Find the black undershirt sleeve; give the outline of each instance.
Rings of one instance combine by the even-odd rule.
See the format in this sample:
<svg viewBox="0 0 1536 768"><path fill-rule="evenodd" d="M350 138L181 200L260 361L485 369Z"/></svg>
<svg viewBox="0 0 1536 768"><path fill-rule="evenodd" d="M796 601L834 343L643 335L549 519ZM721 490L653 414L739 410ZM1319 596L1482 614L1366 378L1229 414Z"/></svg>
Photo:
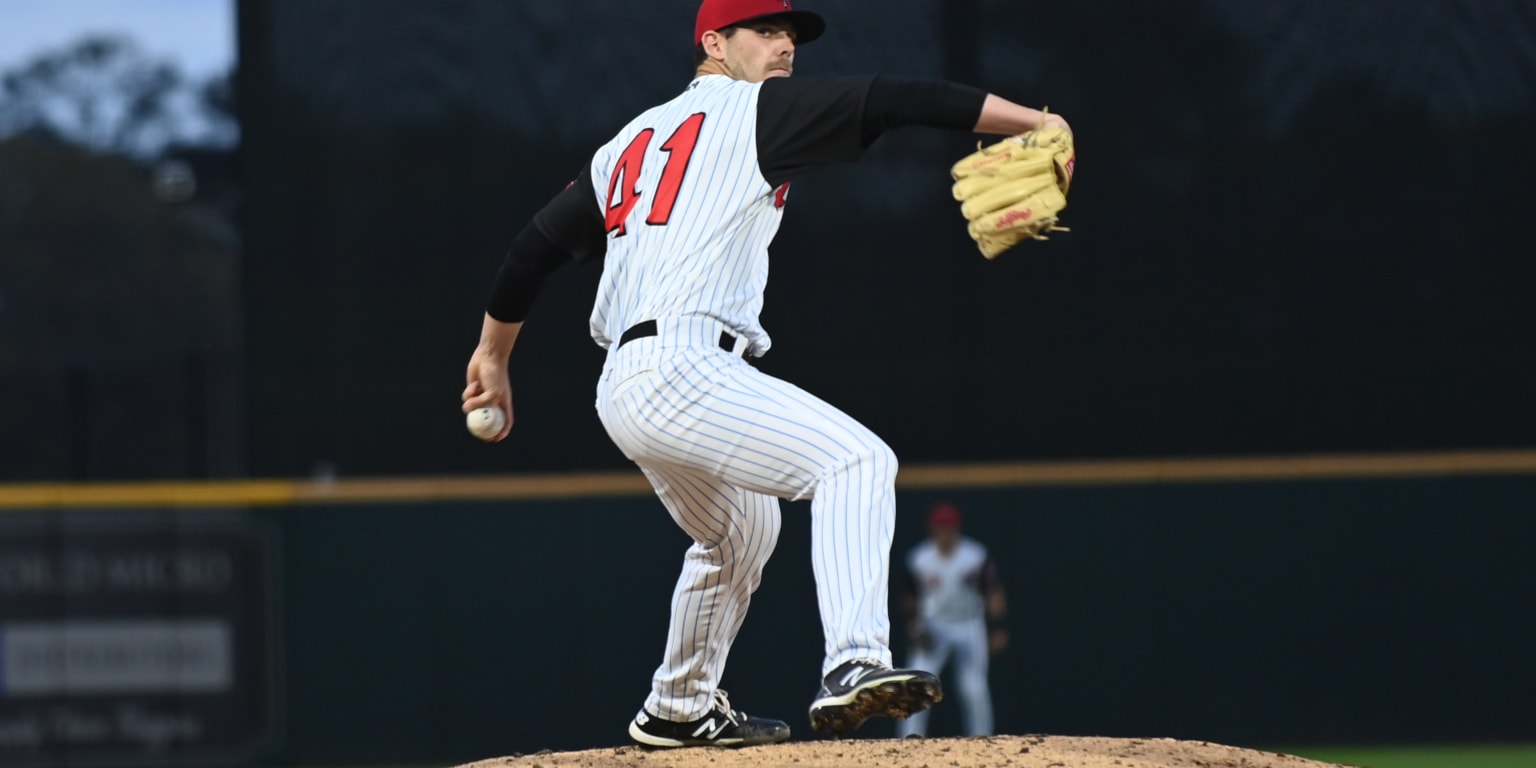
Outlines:
<svg viewBox="0 0 1536 768"><path fill-rule="evenodd" d="M993 614L991 600L993 595L1002 592L1002 583L998 575L993 559L988 555L982 567L981 584L981 593L984 599L983 614L986 625L989 632L1006 628L1006 614Z"/></svg>
<svg viewBox="0 0 1536 768"><path fill-rule="evenodd" d="M602 258L606 249L606 235L600 210L596 203L589 169L584 167L577 178L540 210L515 238L494 281L486 310L491 317L502 322L523 322L547 276L567 261L583 261Z"/></svg>
<svg viewBox="0 0 1536 768"><path fill-rule="evenodd" d="M864 133L866 144L873 142L882 132L909 125L920 125L944 129L969 131L974 129L980 117L983 104L988 94L983 90L946 81L879 76L871 85L864 111Z"/></svg>
<svg viewBox="0 0 1536 768"><path fill-rule="evenodd" d="M980 587L983 594L988 595L1001 588L1001 582L998 576L996 567L989 554L984 563L980 573Z"/></svg>
<svg viewBox="0 0 1536 768"><path fill-rule="evenodd" d="M572 259L579 262L602 258L606 251L607 239L601 206L597 203L589 166L584 166L574 181L534 216L533 222L549 240L570 252Z"/></svg>
<svg viewBox="0 0 1536 768"><path fill-rule="evenodd" d="M874 76L856 77L800 77L774 78L763 82L758 96L757 137L759 165L764 177L775 188L810 167L855 160L867 145L863 140L863 107Z"/></svg>
<svg viewBox="0 0 1536 768"><path fill-rule="evenodd" d="M769 79L762 84L758 103L757 136L760 169L769 184L776 187L809 167L854 160L884 132L910 124L956 130L971 130L979 118L986 91L949 82L884 76L857 76L849 77L794 77Z"/></svg>

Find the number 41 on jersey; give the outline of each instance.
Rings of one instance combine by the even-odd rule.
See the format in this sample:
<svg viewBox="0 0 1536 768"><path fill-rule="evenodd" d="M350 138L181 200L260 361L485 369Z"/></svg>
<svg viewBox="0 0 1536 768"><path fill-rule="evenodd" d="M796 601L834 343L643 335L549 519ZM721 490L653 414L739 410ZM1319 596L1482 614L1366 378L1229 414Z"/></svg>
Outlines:
<svg viewBox="0 0 1536 768"><path fill-rule="evenodd" d="M659 148L668 154L645 224L664 225L668 223L706 116L703 112L690 115ZM605 220L606 231L620 237L626 234L626 220L643 194L638 184L643 163L655 132L652 128L645 128L630 142L620 156L610 179Z"/></svg>

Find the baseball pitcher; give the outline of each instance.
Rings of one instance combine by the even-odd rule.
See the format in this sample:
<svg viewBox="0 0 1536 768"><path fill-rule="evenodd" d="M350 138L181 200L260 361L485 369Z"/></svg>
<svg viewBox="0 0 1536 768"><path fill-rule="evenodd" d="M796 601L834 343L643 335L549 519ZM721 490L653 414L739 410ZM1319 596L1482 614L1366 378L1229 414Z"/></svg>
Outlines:
<svg viewBox="0 0 1536 768"><path fill-rule="evenodd" d="M887 603L897 464L893 450L860 422L797 386L761 372L746 360L767 354L773 341L759 320L769 268L769 251L797 177L816 166L856 160L883 133L910 125L1011 137L951 169L973 238L988 256L1053 227L1071 165L1048 154L1071 150L1066 121L960 84L882 76L793 78L799 48L823 35L825 21L782 0L702 0L694 26L697 72L679 93L626 123L516 237L492 286L480 338L466 370L463 411L498 405L509 417L494 441L505 438L514 423L507 361L545 276L569 260L602 260L603 267L590 320L590 336L608 353L596 390L596 411L610 438L645 474L673 521L693 539L673 591L666 647L646 698L627 730L633 740L652 747L755 745L788 739L789 727L778 719L746 716L719 687L726 660L780 531L779 499L811 499L813 563L825 656L808 712L812 728L840 735L876 716L906 717L942 698L940 684L930 672L892 668Z"/></svg>

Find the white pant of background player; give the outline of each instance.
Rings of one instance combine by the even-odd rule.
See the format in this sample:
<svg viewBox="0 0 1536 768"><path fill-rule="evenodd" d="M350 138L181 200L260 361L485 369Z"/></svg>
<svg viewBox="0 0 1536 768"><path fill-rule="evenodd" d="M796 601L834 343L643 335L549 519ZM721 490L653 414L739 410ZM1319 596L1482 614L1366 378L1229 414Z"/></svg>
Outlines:
<svg viewBox="0 0 1536 768"><path fill-rule="evenodd" d="M596 409L611 439L648 477L672 518L692 538L674 594L666 651L644 709L664 719L687 722L708 712L731 646L781 529L779 499L812 499L812 562L826 644L823 676L844 662L864 658L890 666L888 602L889 554L894 529L896 457L885 443L857 421L798 387L761 372L719 344L723 325L707 317L659 318L657 336L640 338L611 350L598 385Z"/></svg>
<svg viewBox="0 0 1536 768"><path fill-rule="evenodd" d="M972 736L991 735L993 731L993 715L988 681L989 659L988 633L985 621L981 619L953 622L929 619L923 625L931 641L928 649L913 649L908 659L908 667L938 674L947 661L953 656L955 687L960 697L965 733ZM930 712L923 711L897 723L898 736L926 735Z"/></svg>

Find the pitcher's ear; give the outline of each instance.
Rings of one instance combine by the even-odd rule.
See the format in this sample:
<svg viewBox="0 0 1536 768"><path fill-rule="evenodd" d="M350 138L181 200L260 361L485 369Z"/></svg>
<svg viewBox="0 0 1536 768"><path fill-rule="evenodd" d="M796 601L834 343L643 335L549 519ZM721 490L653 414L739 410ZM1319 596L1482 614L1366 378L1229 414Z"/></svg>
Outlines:
<svg viewBox="0 0 1536 768"><path fill-rule="evenodd" d="M706 55L712 58L723 58L725 37L716 30L711 30L705 32L701 38L700 44Z"/></svg>

